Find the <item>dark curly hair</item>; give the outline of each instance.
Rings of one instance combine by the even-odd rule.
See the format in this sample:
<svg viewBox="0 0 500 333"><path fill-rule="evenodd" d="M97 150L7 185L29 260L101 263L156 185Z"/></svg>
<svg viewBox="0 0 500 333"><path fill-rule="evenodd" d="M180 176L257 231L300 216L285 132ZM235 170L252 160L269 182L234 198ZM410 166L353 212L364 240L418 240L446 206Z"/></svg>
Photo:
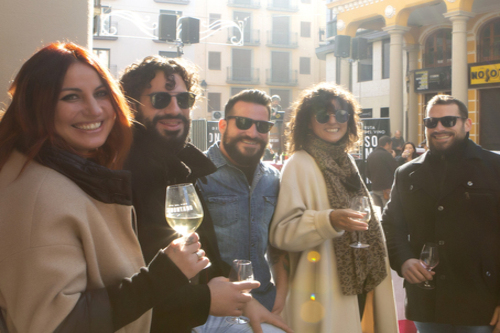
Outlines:
<svg viewBox="0 0 500 333"><path fill-rule="evenodd" d="M351 150L359 145L361 129L359 122L360 107L352 94L339 86L332 83L322 82L304 91L297 102L293 103L291 119L287 126L288 153L292 153L303 148L307 141L307 137L311 130L309 127L312 118L318 109L323 109L331 107L332 100L337 100L342 108L350 113L347 131L348 138L347 151Z"/></svg>
<svg viewBox="0 0 500 333"><path fill-rule="evenodd" d="M199 79L196 67L192 64L182 59L170 59L159 56L148 56L139 63L132 64L126 68L120 79L123 91L129 102L130 107L136 112L139 110L140 96L154 78L158 71L163 71L167 80L167 90L175 89L175 81L172 75L177 74L183 79L188 91L198 95L201 90L199 84Z"/></svg>

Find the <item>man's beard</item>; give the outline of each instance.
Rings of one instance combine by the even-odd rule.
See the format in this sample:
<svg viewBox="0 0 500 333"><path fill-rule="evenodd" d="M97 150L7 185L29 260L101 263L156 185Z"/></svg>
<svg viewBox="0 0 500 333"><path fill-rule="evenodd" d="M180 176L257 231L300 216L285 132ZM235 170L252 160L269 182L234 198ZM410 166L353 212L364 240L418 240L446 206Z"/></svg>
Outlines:
<svg viewBox="0 0 500 333"><path fill-rule="evenodd" d="M448 156L453 155L459 151L463 146L465 142L468 137L468 133L466 133L465 137L459 138L452 132L442 131L437 134L449 133L453 135L453 140L449 146L445 148L441 148L439 145L435 145L432 139L432 137L436 132L432 134L430 138L426 136L428 146L430 151L435 154Z"/></svg>
<svg viewBox="0 0 500 333"><path fill-rule="evenodd" d="M227 153L233 161L242 166L250 166L257 165L264 154L265 148L267 145L267 141L259 138L251 138L247 136L244 136L232 138L228 138L227 135L223 135L223 142L224 148ZM238 150L237 143L243 140L248 140L257 141L260 145L260 149L256 151L253 155L249 156L243 154Z"/></svg>
<svg viewBox="0 0 500 333"><path fill-rule="evenodd" d="M137 120L143 124L151 135L165 144L165 147L170 151L175 153L181 150L185 146L186 142L189 132L190 126L190 122L184 115L178 114L177 116L167 115L158 115L154 117L152 121L148 119L143 118L142 115L137 114ZM181 136L179 130L175 131L166 131L168 130L159 131L156 127L157 123L165 119L181 119L184 125L183 131Z"/></svg>

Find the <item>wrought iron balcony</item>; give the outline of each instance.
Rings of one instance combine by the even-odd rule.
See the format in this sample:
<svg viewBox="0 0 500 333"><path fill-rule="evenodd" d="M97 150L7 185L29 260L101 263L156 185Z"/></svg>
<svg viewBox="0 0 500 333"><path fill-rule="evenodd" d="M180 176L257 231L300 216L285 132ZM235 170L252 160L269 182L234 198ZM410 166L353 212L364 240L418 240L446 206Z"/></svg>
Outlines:
<svg viewBox="0 0 500 333"><path fill-rule="evenodd" d="M257 9L261 7L260 2L260 0L228 0L228 6L232 7L249 8Z"/></svg>
<svg viewBox="0 0 500 333"><path fill-rule="evenodd" d="M259 84L259 69L250 67L242 66L236 67L227 67L227 78L226 82L233 84Z"/></svg>
<svg viewBox="0 0 500 333"><path fill-rule="evenodd" d="M294 33L287 31L267 31L267 46L271 47L290 48L298 48L298 33Z"/></svg>
<svg viewBox="0 0 500 333"><path fill-rule="evenodd" d="M298 83L298 75L297 70L281 71L269 69L266 69L266 84L272 86L296 86Z"/></svg>
<svg viewBox="0 0 500 333"><path fill-rule="evenodd" d="M260 30L249 30L245 28L244 31L243 36L243 40L244 46L256 46L260 45ZM228 29L228 42L239 41L241 37L241 34L238 29L232 28L234 29Z"/></svg>

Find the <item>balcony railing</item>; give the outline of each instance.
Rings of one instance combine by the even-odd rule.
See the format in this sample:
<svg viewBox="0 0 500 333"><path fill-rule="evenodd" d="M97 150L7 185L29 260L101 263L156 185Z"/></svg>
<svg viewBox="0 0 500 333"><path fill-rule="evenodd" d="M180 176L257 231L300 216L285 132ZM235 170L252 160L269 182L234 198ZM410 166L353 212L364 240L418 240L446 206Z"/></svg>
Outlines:
<svg viewBox="0 0 500 333"><path fill-rule="evenodd" d="M292 48L298 48L298 33L294 33L287 31L267 31L267 46L271 47Z"/></svg>
<svg viewBox="0 0 500 333"><path fill-rule="evenodd" d="M227 67L227 78L226 82L233 84L259 84L259 69L248 67L243 66L239 67Z"/></svg>
<svg viewBox="0 0 500 333"><path fill-rule="evenodd" d="M297 0L268 0L268 4L267 9L269 10L278 11L297 12L298 10L298 5L296 1Z"/></svg>
<svg viewBox="0 0 500 333"><path fill-rule="evenodd" d="M243 37L244 46L256 46L260 45L260 30L249 30L245 28L244 30ZM241 35L238 29L234 28L228 30L228 42L236 41L240 41Z"/></svg>
<svg viewBox="0 0 500 333"><path fill-rule="evenodd" d="M298 76L297 70L291 70L284 72L282 71L266 69L266 84L273 86L295 86L299 83L297 78Z"/></svg>
<svg viewBox="0 0 500 333"><path fill-rule="evenodd" d="M252 8L256 9L261 7L260 0L228 0L228 6L233 7L248 8Z"/></svg>

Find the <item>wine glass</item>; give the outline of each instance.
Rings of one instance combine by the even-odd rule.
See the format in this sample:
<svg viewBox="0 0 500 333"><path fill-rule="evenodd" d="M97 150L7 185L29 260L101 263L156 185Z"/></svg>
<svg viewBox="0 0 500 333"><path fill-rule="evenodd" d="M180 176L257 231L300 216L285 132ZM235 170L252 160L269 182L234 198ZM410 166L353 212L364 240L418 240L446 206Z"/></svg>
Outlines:
<svg viewBox="0 0 500 333"><path fill-rule="evenodd" d="M357 220L368 223L370 221L371 215L370 202L368 197L364 196L359 196L352 199L350 204L350 208L363 214L363 217ZM356 248L365 248L369 247L369 244L362 243L360 239L361 237L361 231L356 231L357 238L357 242L350 244L351 247Z"/></svg>
<svg viewBox="0 0 500 333"><path fill-rule="evenodd" d="M439 262L438 249L438 245L434 243L425 243L422 249L420 256L420 263L426 270L430 272L433 268L437 266ZM424 289L434 289L435 285L433 281L426 281L419 284L418 286Z"/></svg>
<svg viewBox="0 0 500 333"><path fill-rule="evenodd" d="M171 227L186 240L188 235L196 231L203 219L204 214L202 205L193 185L189 183L168 186L166 190L166 197L165 208L166 220ZM209 267L210 263L205 267L205 268Z"/></svg>
<svg viewBox="0 0 500 333"><path fill-rule="evenodd" d="M235 281L253 281L254 279L252 264L250 260L234 259L229 276L229 280L234 282ZM225 319L230 323L243 324L247 324L248 320L243 317L229 317ZM243 292L247 293L251 290L245 290Z"/></svg>

